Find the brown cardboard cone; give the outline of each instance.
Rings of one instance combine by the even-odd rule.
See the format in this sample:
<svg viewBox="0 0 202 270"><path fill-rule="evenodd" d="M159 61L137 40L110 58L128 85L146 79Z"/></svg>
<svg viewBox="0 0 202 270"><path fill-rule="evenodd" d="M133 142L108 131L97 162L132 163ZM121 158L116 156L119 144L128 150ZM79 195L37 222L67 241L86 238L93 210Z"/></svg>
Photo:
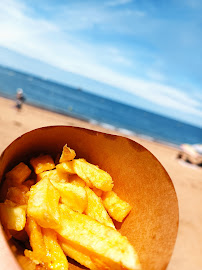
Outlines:
<svg viewBox="0 0 202 270"><path fill-rule="evenodd" d="M76 158L84 158L88 161L99 166L101 169L105 170L112 176L114 183L114 191L123 199L130 203L133 208L129 215L122 224L116 224L119 231L128 238L138 253L143 270L161 270L166 269L173 251L178 229L178 203L173 184L168 174L160 163L149 151L139 144L129 139L122 137L76 127L60 126L54 126L37 129L27 133L15 140L3 153L0 160L0 181L6 172L21 161L28 162L30 158L40 153L49 153L55 158L61 151L65 144L75 150L77 154ZM1 232L0 239L0 250L8 245ZM7 256L11 258L12 267L7 267L10 269L18 269L13 259L10 250ZM69 269L80 269L77 263L70 263Z"/></svg>

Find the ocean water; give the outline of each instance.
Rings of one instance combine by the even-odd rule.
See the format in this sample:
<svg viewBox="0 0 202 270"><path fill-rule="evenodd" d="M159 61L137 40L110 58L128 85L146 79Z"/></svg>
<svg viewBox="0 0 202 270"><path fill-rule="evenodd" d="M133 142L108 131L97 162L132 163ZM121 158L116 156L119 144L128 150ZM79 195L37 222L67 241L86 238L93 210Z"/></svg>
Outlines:
<svg viewBox="0 0 202 270"><path fill-rule="evenodd" d="M40 78L0 66L0 95L8 98L15 99L16 91L17 88L22 88L25 94L27 103L60 113L85 120L93 123L98 124L110 129L115 129L120 131L127 135L131 135L133 134L144 137L150 140L159 141L175 146L178 146L183 143L188 143L193 144L202 142L202 129L182 122L178 121L118 102L95 95L85 91Z"/></svg>

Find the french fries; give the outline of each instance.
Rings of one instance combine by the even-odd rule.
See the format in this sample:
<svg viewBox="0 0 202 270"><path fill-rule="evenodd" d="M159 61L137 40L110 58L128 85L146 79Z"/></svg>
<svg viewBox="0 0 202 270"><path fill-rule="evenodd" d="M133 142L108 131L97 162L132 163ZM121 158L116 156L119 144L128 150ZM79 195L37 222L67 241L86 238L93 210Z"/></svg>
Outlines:
<svg viewBox="0 0 202 270"><path fill-rule="evenodd" d="M68 148L66 144L63 148L63 150L59 161L60 163L73 160L75 158L76 154L74 150L69 148L69 146Z"/></svg>
<svg viewBox="0 0 202 270"><path fill-rule="evenodd" d="M62 183L51 181L51 182L53 185L58 191L60 195L60 201L65 204L70 208L82 214L87 207L88 203L86 191L84 187L72 184L73 183Z"/></svg>
<svg viewBox="0 0 202 270"><path fill-rule="evenodd" d="M59 163L55 164L51 155L42 154L31 159L28 165L22 162L16 166L6 174L6 178L2 186L4 195L4 202L0 204L0 210L1 220L4 227L8 234L22 242L27 241L28 236L31 249L28 248L24 250L24 254L28 261L32 262L36 269L43 269L64 270L68 269L68 261L66 256L70 257L82 265L92 270L99 270L110 269L119 270L123 269L134 270L141 269L137 253L126 237L121 235L116 229L113 220L121 222L124 220L131 210L130 204L121 199L117 194L112 191L113 185L113 181L110 175L97 166L88 162L84 159L76 159L76 154L74 150L65 145L61 154L57 159Z"/></svg>
<svg viewBox="0 0 202 270"><path fill-rule="evenodd" d="M128 215L132 208L129 203L126 202L120 199L116 193L112 191L108 191L110 192L105 192L102 197L104 206L108 212L110 216L114 219L119 222L122 222L124 218Z"/></svg>
<svg viewBox="0 0 202 270"><path fill-rule="evenodd" d="M74 248L69 244L64 241L60 240L60 242L59 242L65 254L73 259L82 265L92 270L96 270L98 269L89 256L88 256Z"/></svg>
<svg viewBox="0 0 202 270"><path fill-rule="evenodd" d="M51 156L49 155L40 155L40 156L33 158L30 160L30 163L34 169L35 173L38 174L55 168L55 165L53 160Z"/></svg>
<svg viewBox="0 0 202 270"><path fill-rule="evenodd" d="M122 236L118 231L114 229L104 225L90 217L86 215L77 213L66 206L66 205L62 204L60 205L61 221L61 226L56 229L58 233L62 238L67 240L72 246L78 250L80 250L83 254L89 256L93 261L96 266L96 261L100 261L105 268L103 269L140 269L136 267L139 263L137 256L132 246L129 242L126 237ZM74 232L76 227L76 233Z"/></svg>
<svg viewBox="0 0 202 270"><path fill-rule="evenodd" d="M96 166L87 162L85 159L76 159L71 162L73 162L73 166L75 173L87 183L90 187L94 186L99 189L104 191L108 191L112 190L113 186L113 182L111 176L106 172L102 170Z"/></svg>
<svg viewBox="0 0 202 270"><path fill-rule="evenodd" d="M48 178L44 178L36 184L31 187L30 192L28 203L27 211L27 215L35 219L37 223L41 226L45 228L53 228L57 227L60 220L60 217L58 208L60 196L59 192L57 191L51 183Z"/></svg>
<svg viewBox="0 0 202 270"><path fill-rule="evenodd" d="M30 168L25 164L22 162L21 162L10 171L6 174L6 178L13 184L13 186L20 184L23 182L30 176L31 172Z"/></svg>
<svg viewBox="0 0 202 270"><path fill-rule="evenodd" d="M85 214L89 216L103 224L104 224L113 228L115 228L113 221L112 221L107 212L102 202L102 199L95 194L90 188L86 186L85 188L87 195L88 202L87 206L85 210Z"/></svg>
<svg viewBox="0 0 202 270"><path fill-rule="evenodd" d="M19 205L23 205L27 204L28 200L28 194L29 188L25 185L20 185L16 187L10 187L8 190L7 195L7 199Z"/></svg>
<svg viewBox="0 0 202 270"><path fill-rule="evenodd" d="M17 205L11 201L7 200L5 202L0 204L0 213L2 222L8 230L22 231L25 226L26 220L26 206Z"/></svg>
<svg viewBox="0 0 202 270"><path fill-rule="evenodd" d="M46 249L47 255L49 255L48 266L48 268L56 270L64 270L68 269L68 262L64 253L60 245L57 240L57 233L51 229L43 228L42 231L43 233L43 237Z"/></svg>
<svg viewBox="0 0 202 270"><path fill-rule="evenodd" d="M33 218L28 217L27 220L25 229L29 237L29 241L32 248L32 251L28 250L25 250L25 255L29 258L35 263L38 264L47 263L48 261L46 257L46 251L45 244L43 238L42 229L36 222Z"/></svg>

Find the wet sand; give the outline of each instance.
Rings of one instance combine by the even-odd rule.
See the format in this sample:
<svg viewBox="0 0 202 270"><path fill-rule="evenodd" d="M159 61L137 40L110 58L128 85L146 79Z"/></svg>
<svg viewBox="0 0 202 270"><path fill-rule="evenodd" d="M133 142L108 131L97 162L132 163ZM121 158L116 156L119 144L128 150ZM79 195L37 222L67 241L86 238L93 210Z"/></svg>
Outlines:
<svg viewBox="0 0 202 270"><path fill-rule="evenodd" d="M149 150L155 155L165 168L173 181L179 201L180 218L178 236L172 258L167 269L170 270L202 270L202 195L202 168L179 161L176 158L178 151L177 149L161 143L151 141L135 136L127 136L141 144ZM17 112L14 106L15 105L14 101L3 98L0 97L0 153L16 138L26 132L39 127L55 125L67 125L83 127L115 134L120 134L120 133L76 119L34 107L25 104L21 112Z"/></svg>

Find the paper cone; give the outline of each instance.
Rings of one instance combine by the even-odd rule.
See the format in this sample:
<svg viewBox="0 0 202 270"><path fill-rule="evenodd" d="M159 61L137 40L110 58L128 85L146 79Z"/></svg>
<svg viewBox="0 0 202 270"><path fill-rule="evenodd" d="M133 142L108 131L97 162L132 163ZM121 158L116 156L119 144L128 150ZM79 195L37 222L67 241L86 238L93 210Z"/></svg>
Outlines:
<svg viewBox="0 0 202 270"><path fill-rule="evenodd" d="M102 169L106 171L112 176L114 183L114 191L123 199L131 204L133 208L129 215L122 224L116 224L119 231L128 238L137 252L143 269L146 270L161 270L166 269L172 254L177 234L178 226L178 203L173 184L168 174L158 160L144 147L132 140L122 137L76 127L60 126L54 126L37 129L27 133L14 141L3 153L0 160L0 179L3 179L4 174L11 169L21 161L27 162L32 157L41 153L47 153L55 157L62 152L62 148L66 144L77 152L76 158L84 158L89 162L99 166ZM1 250L7 243L1 232L0 239ZM80 269L77 263L70 263L69 269ZM12 269L17 269L15 265ZM9 256L13 257L10 252Z"/></svg>

